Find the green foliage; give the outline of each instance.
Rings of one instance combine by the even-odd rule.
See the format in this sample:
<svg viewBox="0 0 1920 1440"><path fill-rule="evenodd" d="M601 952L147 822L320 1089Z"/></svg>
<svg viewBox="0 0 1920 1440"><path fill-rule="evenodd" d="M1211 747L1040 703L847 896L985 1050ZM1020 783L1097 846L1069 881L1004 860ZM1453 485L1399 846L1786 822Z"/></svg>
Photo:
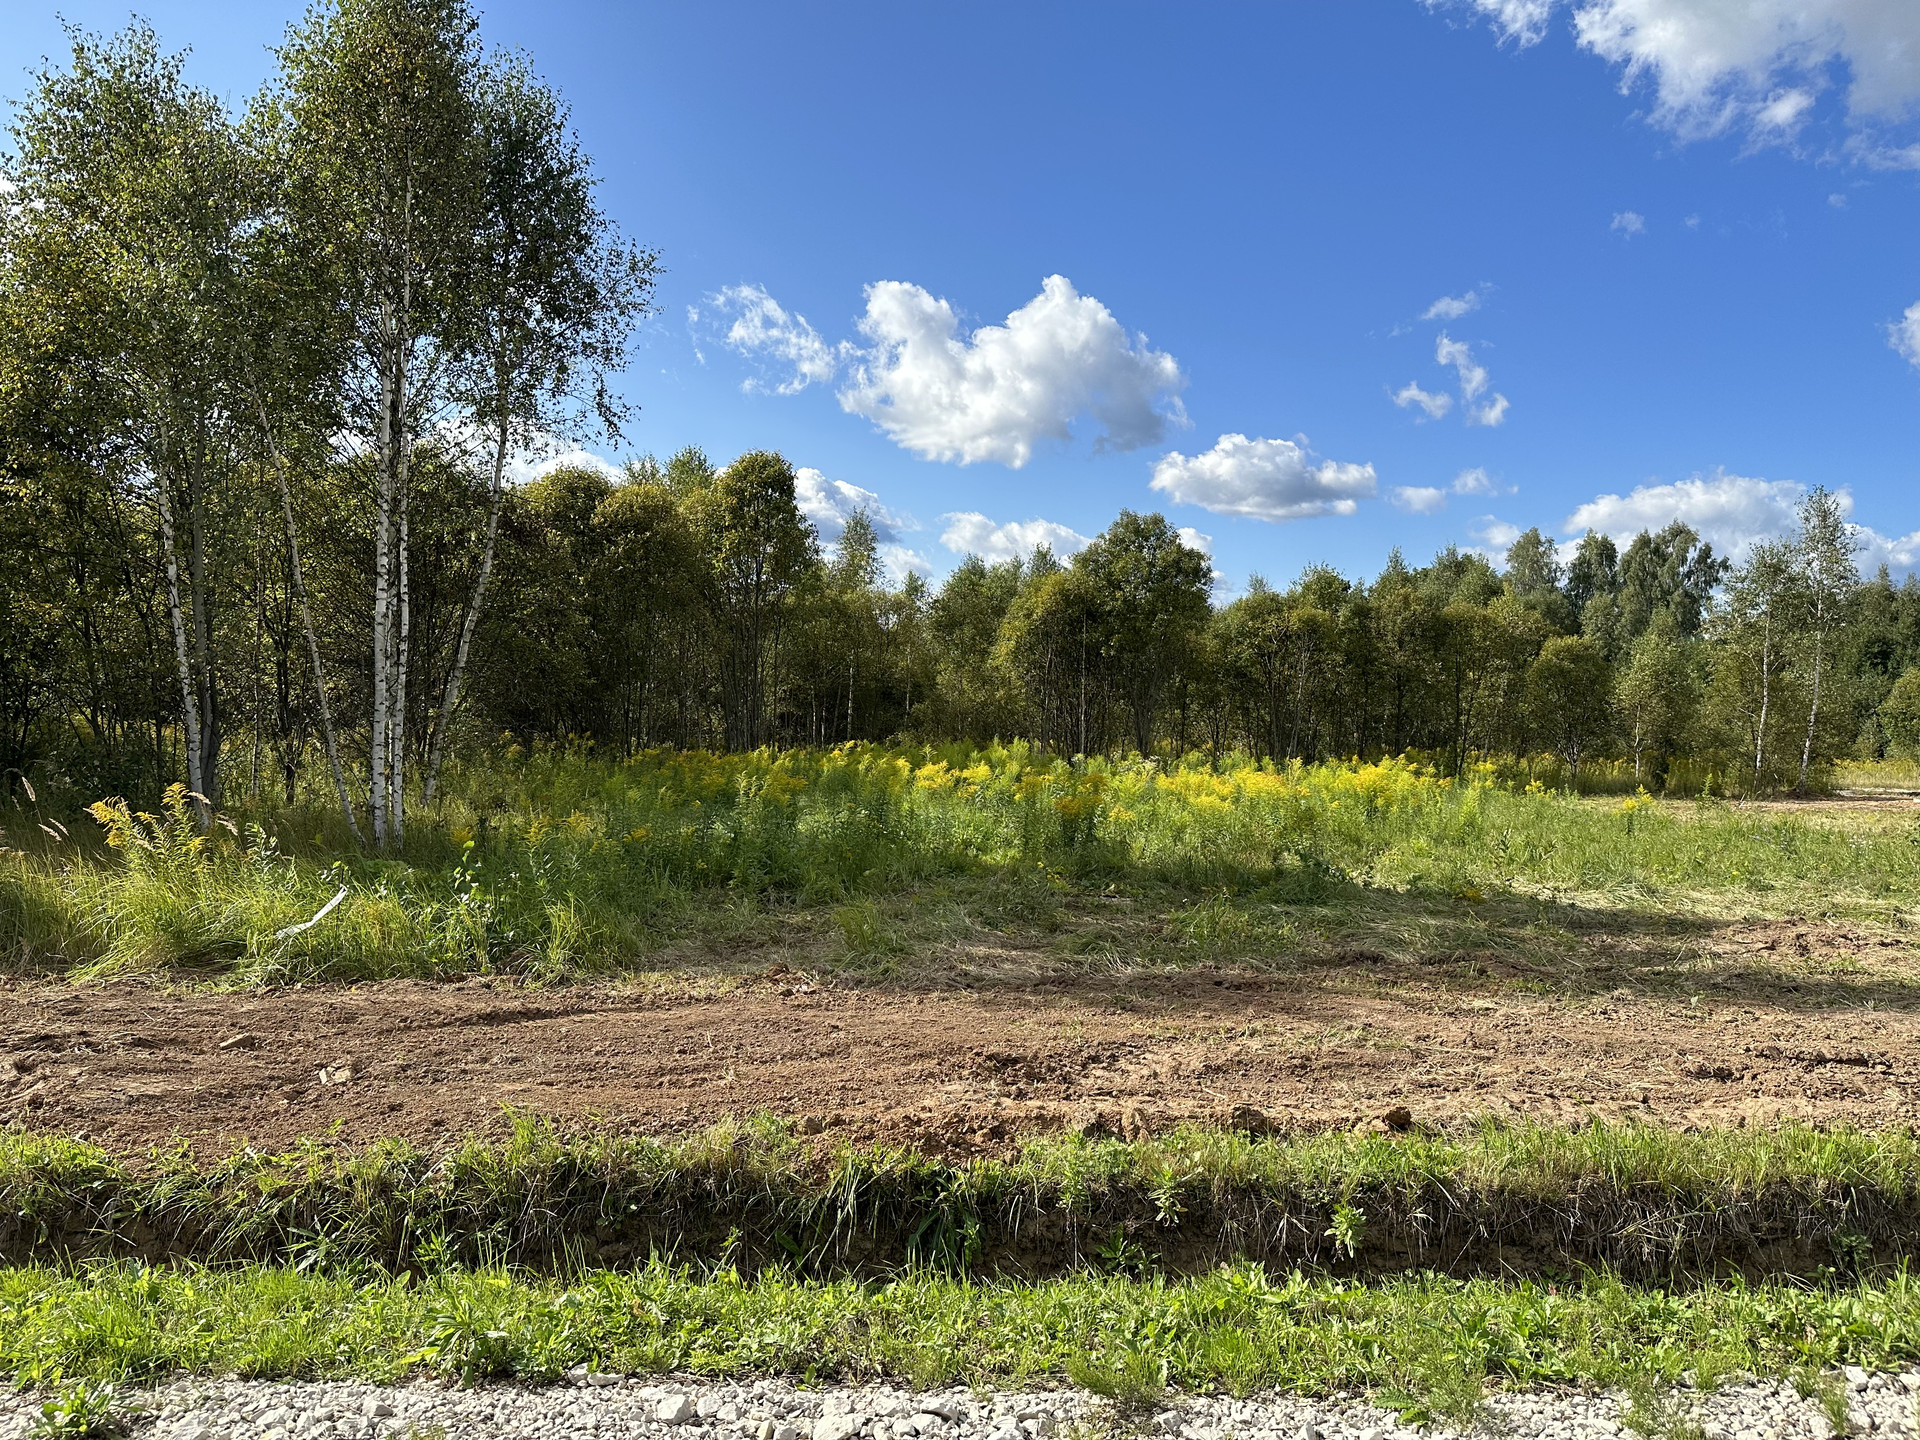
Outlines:
<svg viewBox="0 0 1920 1440"><path fill-rule="evenodd" d="M916 1272L873 1283L693 1272L656 1263L626 1275L595 1271L553 1281L495 1271L449 1272L424 1282L267 1268L157 1270L122 1264L74 1272L28 1267L0 1270L0 1365L31 1384L51 1374L146 1381L175 1372L388 1381L410 1372L457 1377L487 1369L528 1381L550 1380L574 1364L630 1373L743 1377L775 1373L995 1386L1068 1376L1138 1406L1159 1391L1363 1391L1416 1419L1468 1419L1489 1386L1615 1387L1653 1396L1688 1372L1792 1377L1845 1364L1891 1369L1920 1360L1920 1289L1904 1274L1882 1283L1775 1286L1732 1281L1674 1290L1628 1288L1605 1274L1556 1282L1456 1281L1427 1276L1370 1284L1236 1266L1178 1282L1087 1276L1029 1283L981 1283Z"/></svg>

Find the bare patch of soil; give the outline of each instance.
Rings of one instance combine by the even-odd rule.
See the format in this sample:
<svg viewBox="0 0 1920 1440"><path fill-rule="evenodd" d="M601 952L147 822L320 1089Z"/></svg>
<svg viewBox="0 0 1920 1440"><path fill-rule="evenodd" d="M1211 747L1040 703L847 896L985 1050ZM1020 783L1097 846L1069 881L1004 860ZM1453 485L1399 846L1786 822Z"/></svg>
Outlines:
<svg viewBox="0 0 1920 1440"><path fill-rule="evenodd" d="M187 1139L203 1152L329 1135L356 1141L400 1135L425 1145L505 1125L509 1110L666 1134L761 1111L792 1117L835 1138L916 1144L939 1154L1001 1149L1021 1135L1072 1128L1138 1135L1190 1120L1290 1131L1413 1121L1444 1124L1487 1112L1552 1121L1636 1117L1664 1125L1763 1124L1789 1118L1875 1127L1913 1122L1920 1093L1920 1009L1910 1003L1805 1005L1792 986L1705 983L1700 993L1562 990L1496 956L1447 955L1409 964L1357 950L1292 976L1223 968L1051 980L969 989L858 987L781 971L725 982L524 989L500 981L410 982L236 993L125 983L95 986L20 980L0 988L0 1122L81 1135L120 1150ZM1873 978L1881 937L1771 922L1727 929L1707 944L1708 973L1742 973L1759 958L1816 986Z"/></svg>

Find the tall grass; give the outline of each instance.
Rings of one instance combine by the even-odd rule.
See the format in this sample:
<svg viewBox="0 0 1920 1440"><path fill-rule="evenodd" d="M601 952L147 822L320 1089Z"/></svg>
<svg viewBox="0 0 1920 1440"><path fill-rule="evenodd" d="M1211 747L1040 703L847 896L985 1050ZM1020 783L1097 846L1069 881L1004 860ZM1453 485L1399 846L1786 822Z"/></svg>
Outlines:
<svg viewBox="0 0 1920 1440"><path fill-rule="evenodd" d="M526 1120L506 1142L468 1141L434 1156L395 1142L349 1151L311 1143L281 1155L245 1151L203 1168L176 1151L131 1166L92 1146L56 1137L0 1136L0 1253L15 1260L140 1256L150 1260L352 1262L409 1271L495 1262L548 1269L643 1262L650 1256L757 1271L773 1265L811 1276L892 1273L908 1267L1035 1276L1082 1270L1188 1273L1235 1261L1386 1272L1417 1268L1463 1274L1606 1266L1626 1276L1853 1273L1905 1261L1920 1233L1920 1141L1903 1132L1727 1131L1686 1134L1641 1127L1489 1125L1457 1135L1262 1137L1193 1129L1137 1143L1067 1137L1030 1141L1014 1159L947 1162L904 1151L809 1147L768 1119L668 1142L591 1132L565 1136Z"/></svg>
<svg viewBox="0 0 1920 1440"><path fill-rule="evenodd" d="M323 809L265 813L200 834L178 789L159 816L137 816L115 801L94 807L110 848L25 843L0 857L0 950L18 963L117 972L186 964L220 967L256 980L500 969L553 977L621 966L660 941L695 904L834 903L975 876L1010 894L1153 886L1242 891L1335 881L1473 899L1504 890L1653 897L1812 898L1886 908L1920 884L1920 831L1887 833L1636 795L1602 801L1502 782L1490 765L1457 781L1407 761L1277 766L1240 759L1071 763L1016 746L893 749L874 746L729 755L653 751L622 762L554 752L507 752L452 774L444 803L413 821L405 857L364 856L345 845ZM296 930L342 888L346 899L319 924Z"/></svg>

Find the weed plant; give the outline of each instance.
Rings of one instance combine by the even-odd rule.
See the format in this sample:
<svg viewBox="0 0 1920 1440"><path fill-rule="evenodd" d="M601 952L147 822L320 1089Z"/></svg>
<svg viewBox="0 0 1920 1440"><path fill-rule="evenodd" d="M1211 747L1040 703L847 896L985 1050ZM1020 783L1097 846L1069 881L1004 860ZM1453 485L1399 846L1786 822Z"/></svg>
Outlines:
<svg viewBox="0 0 1920 1440"><path fill-rule="evenodd" d="M317 807L234 817L202 833L185 792L172 790L160 814L137 814L117 800L93 806L104 847L15 831L15 848L0 856L0 952L17 964L93 975L200 966L250 982L494 970L552 979L634 967L691 924L783 906L826 906L850 963L883 968L898 949L875 900L979 884L1013 925L1076 893L1178 894L1192 901L1173 921L1190 953L1205 959L1288 938L1272 907L1370 890L1415 894L1449 905L1505 894L1589 898L1600 904L1780 909L1803 905L1890 917L1920 883L1920 832L1849 828L1788 814L1740 812L1714 801L1597 800L1504 781L1490 764L1456 781L1408 761L1313 765L1052 759L1021 745L900 749L869 746L727 755L652 751L623 762L558 752L510 750L450 775L445 801L411 823L404 857L365 856L346 843L337 817ZM344 899L317 924L306 923L340 890Z"/></svg>

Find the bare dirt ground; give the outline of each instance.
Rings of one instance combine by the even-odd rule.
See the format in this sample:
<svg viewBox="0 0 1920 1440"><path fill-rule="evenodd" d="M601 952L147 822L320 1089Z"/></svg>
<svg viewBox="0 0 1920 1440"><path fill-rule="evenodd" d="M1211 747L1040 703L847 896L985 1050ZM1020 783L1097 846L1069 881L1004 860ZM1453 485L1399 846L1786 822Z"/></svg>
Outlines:
<svg viewBox="0 0 1920 1440"><path fill-rule="evenodd" d="M1554 1121L1635 1116L1663 1125L1760 1124L1791 1118L1883 1128L1920 1118L1920 989L1905 939L1791 922L1743 922L1692 940L1686 982L1562 985L1504 954L1453 954L1408 961L1354 950L1282 975L1235 967L1067 976L938 988L864 984L785 970L724 979L525 989L504 981L408 982L240 993L124 982L92 987L29 979L0 983L0 1122L80 1135L122 1151L187 1138L204 1154L319 1135L354 1141L400 1135L429 1146L506 1126L508 1110L662 1134L767 1111L854 1141L910 1142L944 1154L1000 1150L1024 1134L1074 1128L1134 1135L1194 1121L1260 1123L1288 1131L1361 1125L1399 1105L1437 1125L1491 1112Z"/></svg>

